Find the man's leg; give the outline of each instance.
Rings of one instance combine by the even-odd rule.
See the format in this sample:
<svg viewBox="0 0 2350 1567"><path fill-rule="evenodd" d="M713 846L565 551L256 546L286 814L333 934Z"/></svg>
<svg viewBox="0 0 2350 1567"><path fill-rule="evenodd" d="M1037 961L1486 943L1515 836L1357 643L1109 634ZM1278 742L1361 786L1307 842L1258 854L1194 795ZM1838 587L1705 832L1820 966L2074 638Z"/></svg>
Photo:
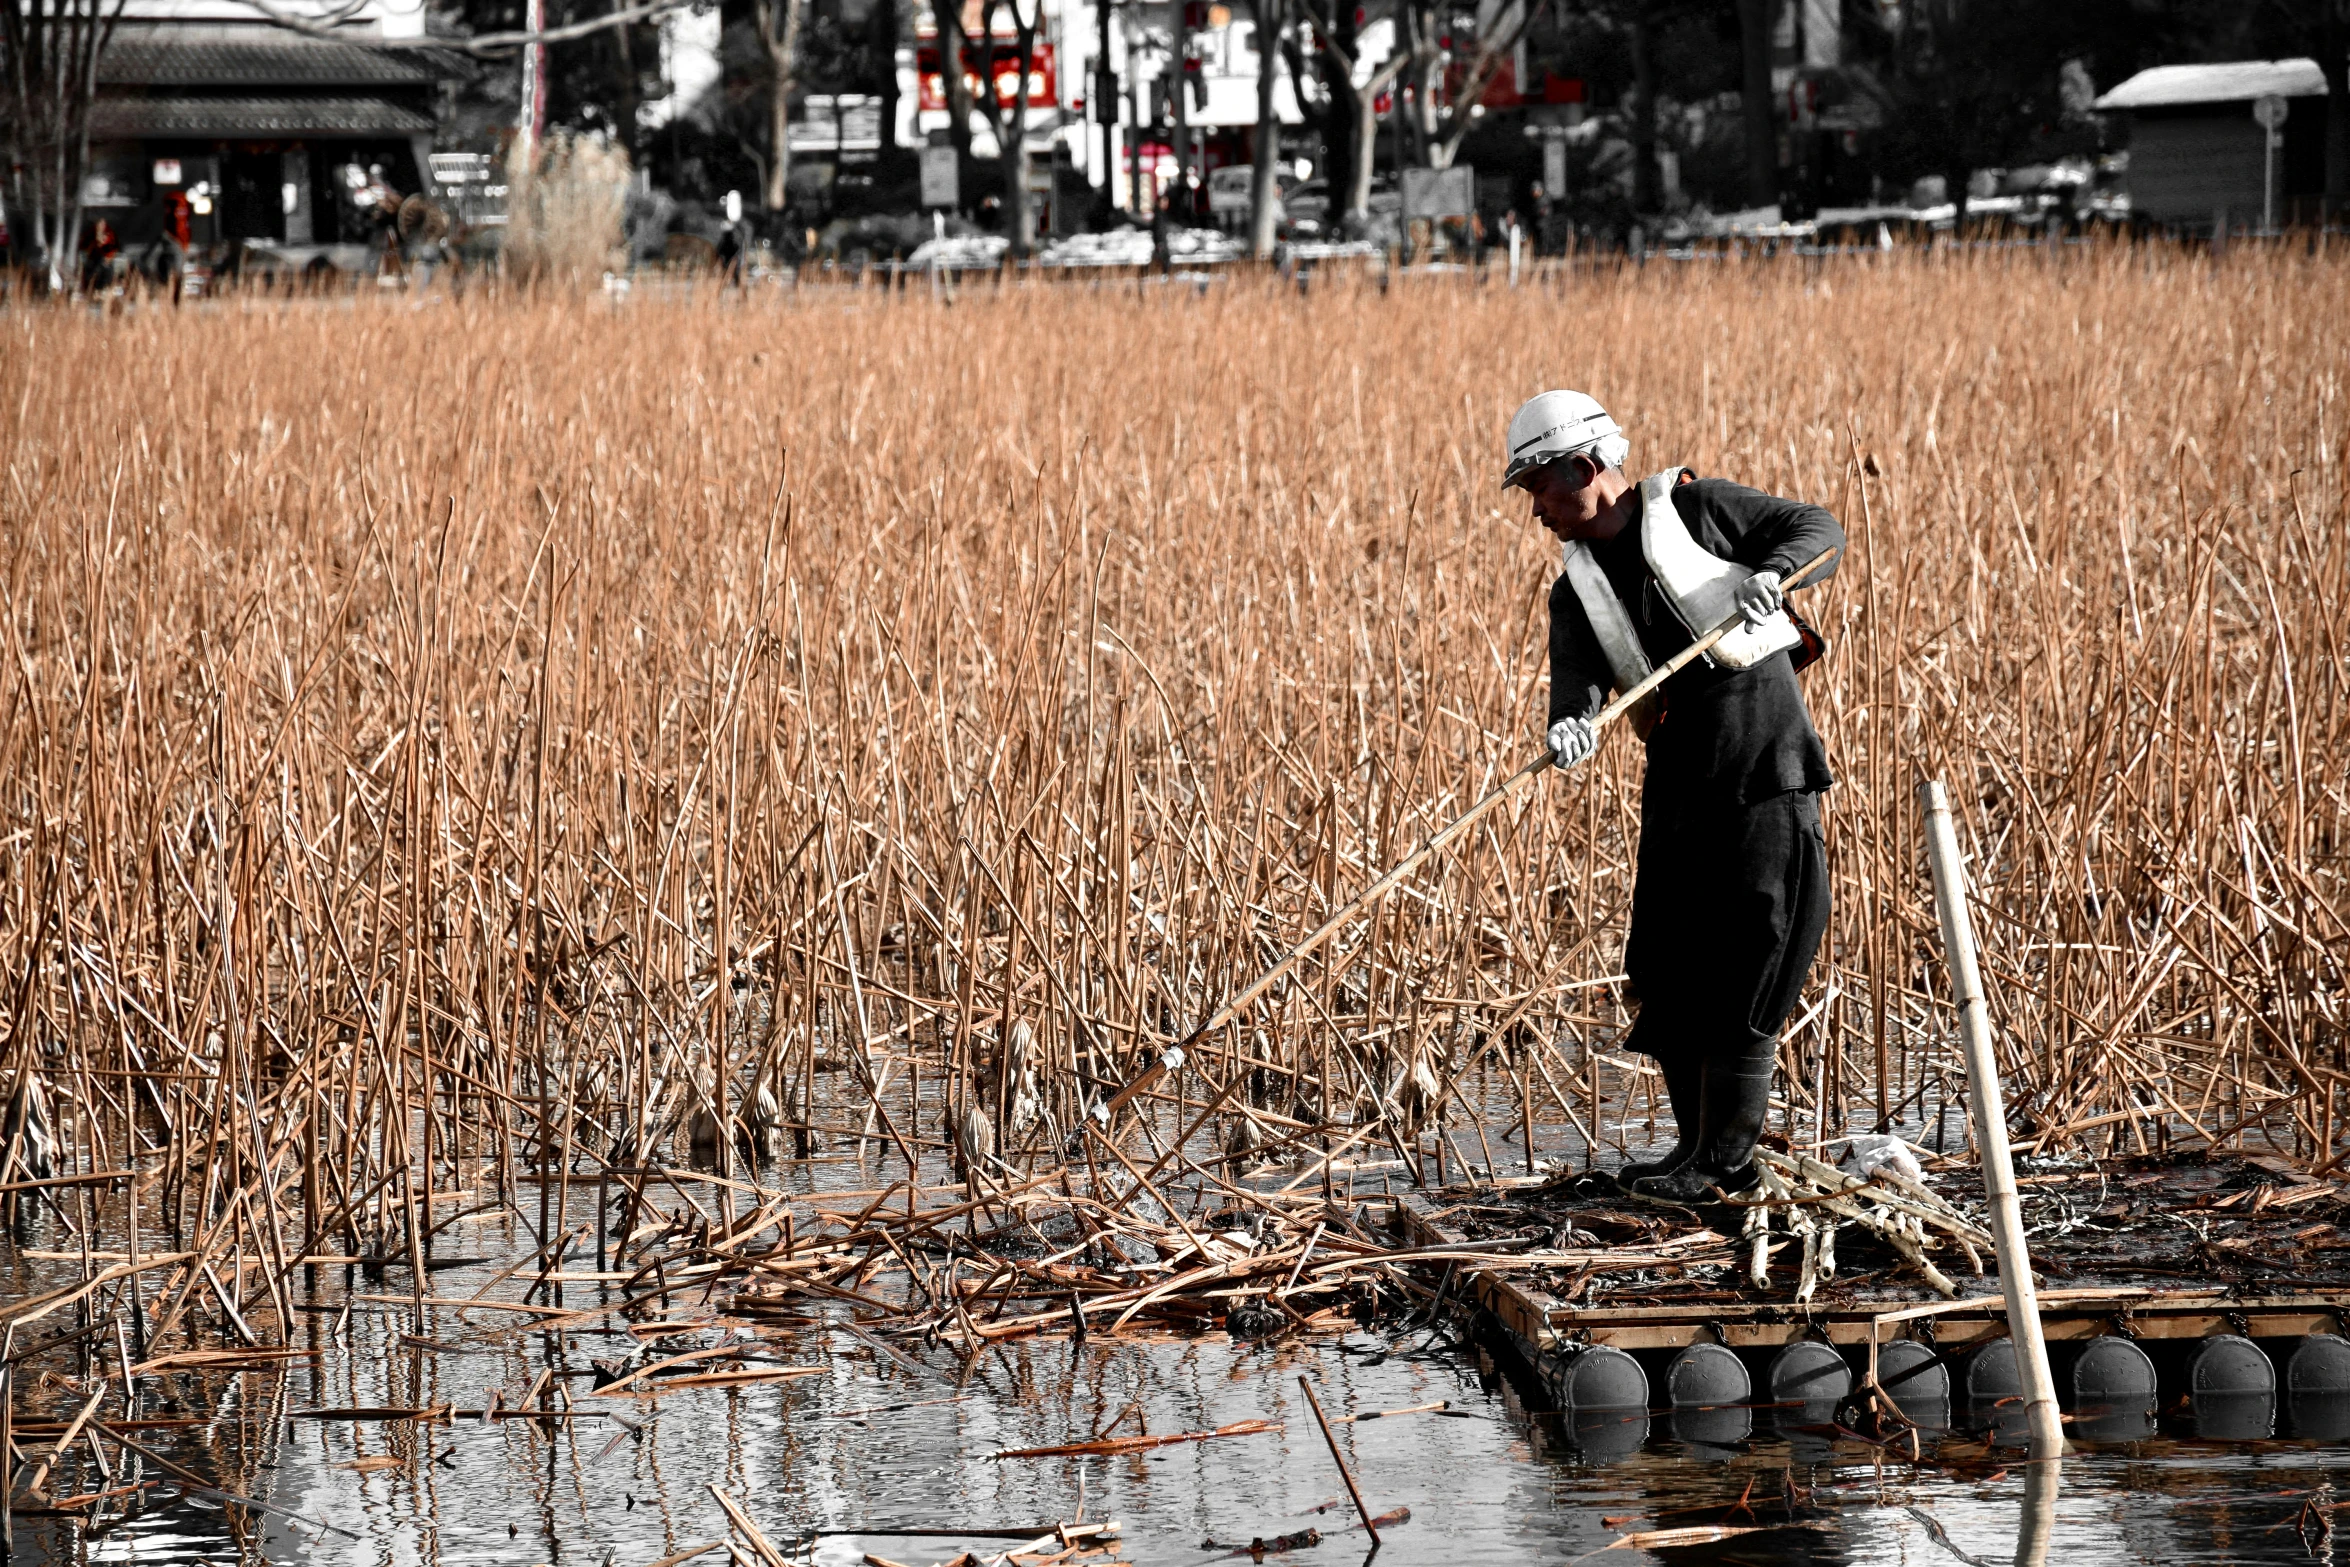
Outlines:
<svg viewBox="0 0 2350 1567"><path fill-rule="evenodd" d="M1716 1188L1733 1195L1755 1185L1754 1150L1766 1118L1775 1063L1776 1041L1766 1040L1733 1053L1705 1059L1698 1069L1701 1084L1699 1128L1691 1155L1678 1166L1662 1174L1640 1179L1632 1187L1636 1194L1670 1201L1693 1202L1707 1198Z"/></svg>
<svg viewBox="0 0 2350 1567"><path fill-rule="evenodd" d="M1675 1125L1676 1141L1663 1155L1655 1159L1625 1163L1616 1173L1617 1180L1624 1183L1668 1173L1683 1166L1697 1150L1701 1123L1704 1061L1677 1051L1656 1058L1665 1083Z"/></svg>
<svg viewBox="0 0 2350 1567"><path fill-rule="evenodd" d="M1706 878L1720 870L1705 853L1690 853L1688 814L1652 772L1644 783L1636 875L1624 960L1629 989L1640 1009L1623 1047L1654 1060L1664 1077L1677 1140L1661 1157L1627 1163L1614 1173L1620 1183L1669 1172L1686 1162L1696 1149L1701 1119L1703 1029L1691 1029L1686 1004L1693 980L1688 922L1701 916L1707 902Z"/></svg>
<svg viewBox="0 0 2350 1567"><path fill-rule="evenodd" d="M1759 803L1745 812L1743 840L1735 856L1743 886L1716 911L1715 919L1740 925L1725 944L1731 956L1721 977L1734 985L1723 997L1737 1007L1720 1021L1715 1049L1704 1057L1700 1095L1700 1128L1693 1154L1676 1169L1641 1179L1634 1189L1641 1195L1682 1202L1700 1200L1716 1188L1734 1193L1754 1184L1753 1151L1766 1119L1779 1029L1801 990L1828 920L1828 898L1823 847L1815 805L1810 795L1789 794Z"/></svg>

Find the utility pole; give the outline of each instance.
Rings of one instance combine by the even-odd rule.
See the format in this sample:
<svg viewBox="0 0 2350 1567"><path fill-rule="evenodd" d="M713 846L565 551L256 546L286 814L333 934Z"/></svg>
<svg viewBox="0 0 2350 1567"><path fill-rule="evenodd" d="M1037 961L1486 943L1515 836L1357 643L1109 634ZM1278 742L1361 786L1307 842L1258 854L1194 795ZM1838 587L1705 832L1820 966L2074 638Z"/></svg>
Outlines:
<svg viewBox="0 0 2350 1567"><path fill-rule="evenodd" d="M2275 228L2275 159L2280 140L2279 132L2288 117L2289 105L2281 95L2267 94L2256 100L2253 110L2255 121L2262 129L2264 145L2263 231L2272 233Z"/></svg>

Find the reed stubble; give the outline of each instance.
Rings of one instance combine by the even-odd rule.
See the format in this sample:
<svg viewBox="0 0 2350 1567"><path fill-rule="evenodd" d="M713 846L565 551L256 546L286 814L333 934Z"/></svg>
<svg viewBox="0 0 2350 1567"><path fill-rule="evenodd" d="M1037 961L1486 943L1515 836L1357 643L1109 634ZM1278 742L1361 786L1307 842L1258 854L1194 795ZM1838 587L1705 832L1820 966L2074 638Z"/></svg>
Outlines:
<svg viewBox="0 0 2350 1567"><path fill-rule="evenodd" d="M204 1294L289 1321L286 1288L304 1255L420 1261L438 1221L487 1201L536 1217L544 1279L574 1247L565 1187L599 1182L626 1269L684 1197L708 1237L734 1234L740 1185L654 1195L648 1171L696 1157L729 1179L762 1144L954 1167L983 1205L1059 1166L1080 1116L1370 879L1528 756L1544 719L1543 600L1556 555L1493 482L1507 413L1544 385L1592 390L1630 427L1636 469L1678 462L1830 506L1854 541L1841 575L1804 605L1834 644L1805 685L1841 782L1826 806L1837 921L1785 1048L1784 1115L1799 1140L1889 1118L1915 1126L1962 1100L1910 783L1948 778L1968 845L2018 1135L2103 1149L2242 1142L2324 1167L2341 1144L2346 818L2344 275L2339 256L2115 250L1573 274L1538 288L1323 286L1309 297L1242 279L1203 298L1122 287L965 289L951 306L873 291L343 308L311 304L7 322L8 558L0 742L9 1178L36 1172L29 1121L51 1127L56 1171L137 1169L154 1282L132 1316L160 1339ZM1635 742L1623 735L1483 828L1161 1084L1083 1158L1131 1199L1260 1150L1391 1156L1425 1180L1545 1118L1621 1142L1623 1070L1607 1058L1638 811ZM1238 1073L1247 1081L1188 1147L1169 1144Z"/></svg>

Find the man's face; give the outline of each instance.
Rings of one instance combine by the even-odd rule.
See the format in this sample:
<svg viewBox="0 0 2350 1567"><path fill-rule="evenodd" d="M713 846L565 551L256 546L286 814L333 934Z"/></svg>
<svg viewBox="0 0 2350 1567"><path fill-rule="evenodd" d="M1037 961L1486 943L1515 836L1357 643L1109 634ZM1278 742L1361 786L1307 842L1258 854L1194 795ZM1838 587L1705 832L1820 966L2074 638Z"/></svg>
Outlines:
<svg viewBox="0 0 2350 1567"><path fill-rule="evenodd" d="M1531 500L1534 519L1562 541L1596 537L1592 525L1606 504L1593 481L1601 469L1590 456L1578 453L1558 459L1534 471L1522 482Z"/></svg>

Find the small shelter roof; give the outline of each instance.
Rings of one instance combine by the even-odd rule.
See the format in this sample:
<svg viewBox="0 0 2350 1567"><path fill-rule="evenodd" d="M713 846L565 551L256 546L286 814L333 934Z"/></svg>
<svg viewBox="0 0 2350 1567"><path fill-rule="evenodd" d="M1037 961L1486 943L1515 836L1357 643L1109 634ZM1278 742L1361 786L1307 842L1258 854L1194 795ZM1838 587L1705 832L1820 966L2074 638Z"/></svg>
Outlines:
<svg viewBox="0 0 2350 1567"><path fill-rule="evenodd" d="M2098 110L2179 107L2253 100L2273 94L2280 97L2323 96L2328 89L2318 63L2310 58L2158 66L2137 73L2096 100Z"/></svg>
<svg viewBox="0 0 2350 1567"><path fill-rule="evenodd" d="M430 115L377 96L230 97L165 95L101 100L91 106L91 135L103 139L192 137L399 136L430 134L436 128Z"/></svg>
<svg viewBox="0 0 2350 1567"><path fill-rule="evenodd" d="M327 86L416 87L465 73L447 53L426 45L390 47L376 41L372 31L351 41L314 36L264 23L144 22L126 20L119 23L99 62L98 79L102 87L311 88Z"/></svg>

